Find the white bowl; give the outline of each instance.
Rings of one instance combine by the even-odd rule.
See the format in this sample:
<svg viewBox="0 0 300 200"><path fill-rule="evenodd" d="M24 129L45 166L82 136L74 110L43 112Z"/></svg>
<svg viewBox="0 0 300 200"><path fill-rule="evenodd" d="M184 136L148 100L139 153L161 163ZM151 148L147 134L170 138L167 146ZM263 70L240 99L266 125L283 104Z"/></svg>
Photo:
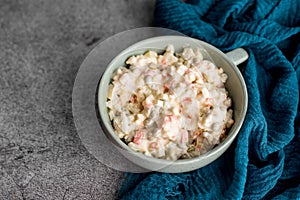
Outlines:
<svg viewBox="0 0 300 200"><path fill-rule="evenodd" d="M243 123L246 114L248 103L248 98L246 86L243 78L239 70L236 65L244 61L249 57L246 51L240 48L226 54L209 44L199 40L183 36L161 36L147 39L139 42L127 48L114 58L107 67L101 78L98 90L98 106L101 120L100 121L105 133L110 140L125 157L134 163L148 170L171 173L177 173L191 171L202 167L214 161L226 151L236 137ZM150 157L133 150L126 144L115 134L114 129L108 115L108 110L106 106L108 87L111 81L111 78L116 69L125 65L125 62L131 55L142 54L149 50L154 50L157 52L162 52L168 44L173 44L175 48L175 52L181 52L184 46L188 46L195 48L200 46L205 49L208 54L207 59L211 58L216 65L217 66L221 66L226 74L229 76L225 86L228 91L233 103L232 105L233 109L234 124L229 131L227 137L224 141L208 152L197 157L189 159L181 159L174 161L172 161Z"/></svg>

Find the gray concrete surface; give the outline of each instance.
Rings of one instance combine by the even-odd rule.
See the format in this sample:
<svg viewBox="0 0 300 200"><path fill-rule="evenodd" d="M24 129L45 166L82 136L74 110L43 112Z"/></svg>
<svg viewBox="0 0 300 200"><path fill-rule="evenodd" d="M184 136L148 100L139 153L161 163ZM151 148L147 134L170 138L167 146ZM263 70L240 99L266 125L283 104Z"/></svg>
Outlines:
<svg viewBox="0 0 300 200"><path fill-rule="evenodd" d="M0 0L0 199L114 199L122 177L122 173L109 168L99 162L88 153L82 144L77 134L72 117L72 89L77 70L85 57L98 41L118 32L137 27L151 26L155 0L50 0Z"/></svg>

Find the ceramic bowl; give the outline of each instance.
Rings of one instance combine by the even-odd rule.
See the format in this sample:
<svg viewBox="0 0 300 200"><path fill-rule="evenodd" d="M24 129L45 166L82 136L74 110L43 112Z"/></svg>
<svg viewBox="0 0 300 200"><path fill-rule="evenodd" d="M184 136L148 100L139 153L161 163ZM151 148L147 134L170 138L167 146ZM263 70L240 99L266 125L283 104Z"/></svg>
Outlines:
<svg viewBox="0 0 300 200"><path fill-rule="evenodd" d="M100 123L106 135L115 147L129 160L137 165L142 167L150 171L155 171L171 173L177 173L191 171L207 165L215 160L225 152L235 139L243 123L247 111L248 101L247 89L243 77L236 65L248 59L248 55L247 52L240 48L225 54L213 46L205 42L185 36L161 36L147 39L134 44L123 51L113 59L107 67L101 78L98 89L98 107L100 114ZM193 48L201 47L205 49L208 54L203 57L208 57L205 59L211 59L217 66L221 66L226 74L229 76L225 86L232 100L233 117L235 122L229 131L226 139L211 150L206 153L194 158L188 159L181 159L174 161L150 157L133 150L126 144L115 134L114 129L108 115L108 110L106 106L108 87L114 72L120 67L125 65L125 61L132 55L142 54L149 50L154 50L159 53L163 52L168 44L173 44L175 48L175 52L181 52L184 46L189 46Z"/></svg>

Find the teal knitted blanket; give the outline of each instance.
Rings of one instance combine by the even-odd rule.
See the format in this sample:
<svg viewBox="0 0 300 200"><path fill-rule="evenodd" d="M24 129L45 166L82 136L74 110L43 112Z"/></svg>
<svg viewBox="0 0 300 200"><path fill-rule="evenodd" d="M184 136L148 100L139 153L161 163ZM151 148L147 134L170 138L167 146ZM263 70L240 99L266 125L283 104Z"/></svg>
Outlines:
<svg viewBox="0 0 300 200"><path fill-rule="evenodd" d="M155 172L142 174L126 173L125 178L119 192L120 199L153 199L157 200L166 199L300 199L300 109L298 109L299 97L300 61L300 0L231 0L224 1L214 0L192 0L186 2L179 0L156 0L155 21L156 25L179 31L189 36L208 42L225 52L241 46L246 49L250 56L243 73L246 82L249 95L249 107L245 121L235 143L219 159L207 166L189 173L174 174L160 173Z"/></svg>

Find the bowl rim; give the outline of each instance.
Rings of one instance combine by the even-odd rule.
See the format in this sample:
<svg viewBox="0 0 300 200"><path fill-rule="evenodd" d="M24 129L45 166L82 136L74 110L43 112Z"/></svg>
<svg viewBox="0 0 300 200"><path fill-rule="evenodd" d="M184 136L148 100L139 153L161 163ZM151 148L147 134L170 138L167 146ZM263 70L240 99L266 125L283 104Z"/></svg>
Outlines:
<svg viewBox="0 0 300 200"><path fill-rule="evenodd" d="M248 108L248 94L246 85L243 77L240 71L236 65L223 52L214 46L204 41L186 36L164 35L166 36L158 36L145 39L135 43L129 46L123 50L110 61L106 68L101 76L98 87L97 94L97 100L98 110L100 117L101 122L106 130L104 132L109 134L120 147L115 146L120 150L127 151L135 156L154 162L169 165L179 165L192 163L206 159L215 155L222 151L225 146L229 147L238 134L244 122L245 118ZM108 78L108 71L119 58L125 53L132 51L136 51L139 49L133 49L143 43L151 42L154 40L162 40L166 38L183 39L197 42L202 45L207 46L214 50L216 52L218 57L224 58L230 65L237 77L242 87L244 99L243 100L243 109L237 125L235 121L235 129L231 131L225 139L225 140L221 142L207 152L196 157L185 159L169 160L147 156L140 152L135 151L122 141L115 133L111 123L107 124L103 119L108 117L107 108L103 110L100 103L101 101L101 92L108 92L103 90L105 84L109 84L111 80L111 77ZM108 81L104 81L106 76ZM110 142L114 145L109 137Z"/></svg>

